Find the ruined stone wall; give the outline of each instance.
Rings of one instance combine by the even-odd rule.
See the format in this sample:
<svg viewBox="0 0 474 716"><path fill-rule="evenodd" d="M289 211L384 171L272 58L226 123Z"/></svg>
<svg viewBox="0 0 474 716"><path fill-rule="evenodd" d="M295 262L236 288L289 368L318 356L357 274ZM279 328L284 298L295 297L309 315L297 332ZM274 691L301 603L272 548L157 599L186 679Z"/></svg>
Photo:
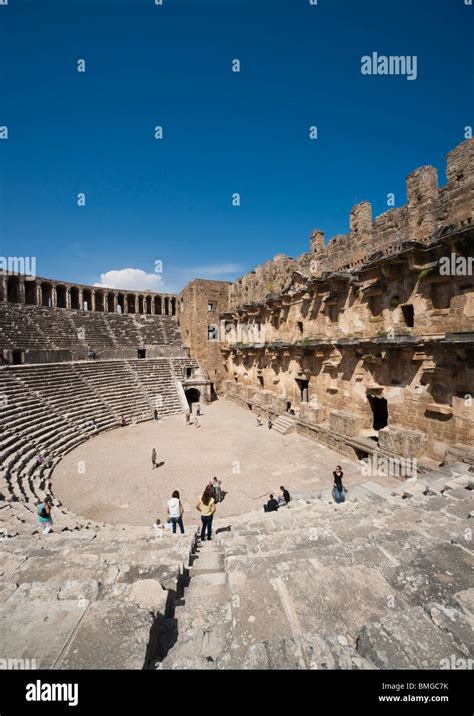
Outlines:
<svg viewBox="0 0 474 716"><path fill-rule="evenodd" d="M180 327L184 345L189 348L192 356L206 372L210 380L218 384L219 380L218 372L222 362L222 356L220 350L221 331L220 314L226 311L228 307L228 282L197 279L186 286L184 290L178 296L178 309L177 316ZM209 327L215 329L214 333L209 334Z"/></svg>
<svg viewBox="0 0 474 716"><path fill-rule="evenodd" d="M281 255L238 280L229 290L229 310L223 317L225 341L222 347L223 390L239 400L275 414L284 412L288 398L296 408L299 429L313 431L325 444L344 444L344 448L431 460L439 464L450 454L474 462L474 275L474 140L468 140L449 153L447 160L447 184L438 190L436 169L419 167L407 178L407 206L386 212L372 221L371 205L364 201L351 210L349 235L335 237L325 246L322 231L312 232L310 252L293 260ZM376 414L382 404L388 409L381 424Z"/></svg>
<svg viewBox="0 0 474 716"><path fill-rule="evenodd" d="M350 234L334 236L325 246L323 232L316 230L312 233L310 251L294 259L280 254L237 280L231 287L229 293L231 307L235 308L242 304L263 300L268 294L281 293L289 282L294 271L299 270L312 276L321 276L327 272L339 272L361 268L368 263L371 257L379 252L388 255L395 255L404 241L416 241L429 244L435 236L447 230L453 231L464 228L473 221L474 195L474 139L468 139L447 154L447 182L444 188L438 190L437 171L432 166L421 167L407 177L407 204L400 208L390 209L373 221L371 203L363 202L353 207L350 213Z"/></svg>

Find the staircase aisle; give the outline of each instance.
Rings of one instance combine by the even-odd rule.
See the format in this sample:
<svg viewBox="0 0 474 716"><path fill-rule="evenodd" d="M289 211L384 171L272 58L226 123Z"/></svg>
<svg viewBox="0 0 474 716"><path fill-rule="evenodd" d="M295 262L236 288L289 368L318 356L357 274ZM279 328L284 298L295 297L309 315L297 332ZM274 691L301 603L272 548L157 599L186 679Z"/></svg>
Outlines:
<svg viewBox="0 0 474 716"><path fill-rule="evenodd" d="M163 661L156 664L158 669L218 669L223 655L229 652L232 614L231 597L227 584L224 563L224 550L213 537L212 541L199 542L190 569L190 584L185 590L183 599L176 606L174 617L162 625L162 648L167 654ZM177 638L177 642L170 649L170 644Z"/></svg>

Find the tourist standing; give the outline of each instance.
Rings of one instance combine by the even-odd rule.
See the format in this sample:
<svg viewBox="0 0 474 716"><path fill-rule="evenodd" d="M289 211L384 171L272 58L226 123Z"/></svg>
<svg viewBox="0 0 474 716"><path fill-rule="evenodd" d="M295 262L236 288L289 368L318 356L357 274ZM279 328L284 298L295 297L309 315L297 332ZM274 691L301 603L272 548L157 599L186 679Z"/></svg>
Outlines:
<svg viewBox="0 0 474 716"><path fill-rule="evenodd" d="M184 510L181 503L179 491L175 490L172 494L171 498L168 502L168 512L172 526L172 531L174 535L176 532L176 524L180 527L181 534L184 534L184 527L182 517Z"/></svg>
<svg viewBox="0 0 474 716"><path fill-rule="evenodd" d="M194 421L194 424L196 428L200 427L199 421L197 416Z"/></svg>
<svg viewBox="0 0 474 716"><path fill-rule="evenodd" d="M199 402L197 405L196 414L197 416L201 416L201 410Z"/></svg>
<svg viewBox="0 0 474 716"><path fill-rule="evenodd" d="M223 500L222 499L221 481L218 480L217 477L214 477L212 482L212 486L214 494L214 498L216 503L218 503Z"/></svg>
<svg viewBox="0 0 474 716"><path fill-rule="evenodd" d="M260 415L257 415L257 427L263 426L262 425L262 420Z"/></svg>
<svg viewBox="0 0 474 716"><path fill-rule="evenodd" d="M332 494L334 499L337 504L341 503L345 501L345 494L346 490L343 485L342 480L344 474L340 465L337 465L335 471L333 471L333 478L334 478Z"/></svg>
<svg viewBox="0 0 474 716"><path fill-rule="evenodd" d="M273 424L272 421L271 417L269 415L268 420L268 428L269 430L272 429Z"/></svg>
<svg viewBox="0 0 474 716"><path fill-rule="evenodd" d="M43 502L39 504L37 509L38 515L38 520L40 525L43 529L43 534L47 534L51 531L53 526L53 522L51 513L53 504L50 496L46 496Z"/></svg>
<svg viewBox="0 0 474 716"><path fill-rule="evenodd" d="M208 485L205 490L196 507L196 508L201 514L201 519L202 525L200 538L202 542L205 540L205 535L207 530L207 539L208 541L212 539L212 526L213 516L216 510L212 486Z"/></svg>
<svg viewBox="0 0 474 716"><path fill-rule="evenodd" d="M153 447L151 457L152 465L152 469L155 469L156 465L156 461L157 455L155 447L154 449Z"/></svg>

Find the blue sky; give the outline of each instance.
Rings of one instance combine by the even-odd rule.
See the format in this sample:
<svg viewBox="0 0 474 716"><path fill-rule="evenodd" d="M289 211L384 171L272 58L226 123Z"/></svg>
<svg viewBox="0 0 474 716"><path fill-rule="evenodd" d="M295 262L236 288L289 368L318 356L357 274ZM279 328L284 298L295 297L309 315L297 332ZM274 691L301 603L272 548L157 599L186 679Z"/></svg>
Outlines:
<svg viewBox="0 0 474 716"><path fill-rule="evenodd" d="M0 9L0 126L8 125L9 139L0 141L0 255L36 256L38 275L93 284L113 269L124 283L133 280L125 269L140 269L139 287L176 291L194 277L230 280L281 252L293 257L307 250L311 229L324 229L327 238L348 231L349 211L357 201L371 200L375 217L387 209L387 193L394 192L397 207L405 203L405 176L421 164L437 166L441 185L445 182L445 154L464 139L464 127L473 125L474 9L462 0L321 0L313 7L308 0L163 0L163 6L155 6L154 0L12 0ZM412 82L404 76L362 76L361 56L375 52L386 55L417 55L418 77ZM235 57L241 61L241 73L233 73L230 65ZM154 126L163 125L164 139L154 139ZM318 140L309 140L309 126L318 126ZM86 59L86 73L76 72L78 59ZM86 207L77 207L77 193L86 194ZM232 206L232 193L240 192L241 206ZM155 274L155 261L163 262L163 274Z"/></svg>

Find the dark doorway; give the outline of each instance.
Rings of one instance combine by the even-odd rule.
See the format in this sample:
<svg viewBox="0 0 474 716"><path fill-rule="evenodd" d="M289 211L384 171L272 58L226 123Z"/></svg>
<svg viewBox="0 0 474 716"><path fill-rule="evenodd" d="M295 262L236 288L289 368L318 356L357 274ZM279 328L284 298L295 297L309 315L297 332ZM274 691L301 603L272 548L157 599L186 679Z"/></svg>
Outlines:
<svg viewBox="0 0 474 716"><path fill-rule="evenodd" d="M141 359L145 359L146 357L146 349L138 349L138 358Z"/></svg>
<svg viewBox="0 0 474 716"><path fill-rule="evenodd" d="M257 377L258 383L261 388L264 388L264 377L260 375L258 376Z"/></svg>
<svg viewBox="0 0 474 716"><path fill-rule="evenodd" d="M136 312L135 295L133 294L128 294L127 297L127 305L128 307L127 312L130 314L135 314Z"/></svg>
<svg viewBox="0 0 474 716"><path fill-rule="evenodd" d="M198 403L200 400L200 391L194 388L190 388L185 391L185 395L189 406L192 413L192 409L193 403Z"/></svg>
<svg viewBox="0 0 474 716"><path fill-rule="evenodd" d="M300 392L300 398L302 403L307 403L308 401L308 380L296 379Z"/></svg>
<svg viewBox="0 0 474 716"><path fill-rule="evenodd" d="M8 302L15 303L20 303L20 294L19 281L18 277L9 277L7 280L7 296Z"/></svg>
<svg viewBox="0 0 474 716"><path fill-rule="evenodd" d="M76 310L80 308L79 295L79 291L76 287L72 287L70 290L70 296L71 308Z"/></svg>
<svg viewBox="0 0 474 716"><path fill-rule="evenodd" d="M22 352L20 351L13 351L12 354L12 364L15 365L21 365L22 363Z"/></svg>
<svg viewBox="0 0 474 716"><path fill-rule="evenodd" d="M373 416L373 430L379 430L387 426L388 422L388 410L387 401L385 398L381 398L374 396L367 396L370 405L372 410Z"/></svg>
<svg viewBox="0 0 474 716"><path fill-rule="evenodd" d="M102 312L104 312L104 296L102 292L98 291L96 291L95 296L95 311Z"/></svg>
<svg viewBox="0 0 474 716"><path fill-rule="evenodd" d="M92 295L90 290L83 289L83 300L81 308L81 310L91 311L92 309Z"/></svg>
<svg viewBox="0 0 474 716"><path fill-rule="evenodd" d="M65 286L59 285L56 288L56 304L58 308L66 308L66 290Z"/></svg>
<svg viewBox="0 0 474 716"><path fill-rule="evenodd" d="M36 305L37 295L37 286L35 282L29 281L25 281L25 303L28 305Z"/></svg>
<svg viewBox="0 0 474 716"><path fill-rule="evenodd" d="M410 304L406 304L401 307L404 320L407 327L414 327L414 307Z"/></svg>
<svg viewBox="0 0 474 716"><path fill-rule="evenodd" d="M52 288L51 284L45 283L41 283L42 297L42 301L41 305L44 307L52 307Z"/></svg>

